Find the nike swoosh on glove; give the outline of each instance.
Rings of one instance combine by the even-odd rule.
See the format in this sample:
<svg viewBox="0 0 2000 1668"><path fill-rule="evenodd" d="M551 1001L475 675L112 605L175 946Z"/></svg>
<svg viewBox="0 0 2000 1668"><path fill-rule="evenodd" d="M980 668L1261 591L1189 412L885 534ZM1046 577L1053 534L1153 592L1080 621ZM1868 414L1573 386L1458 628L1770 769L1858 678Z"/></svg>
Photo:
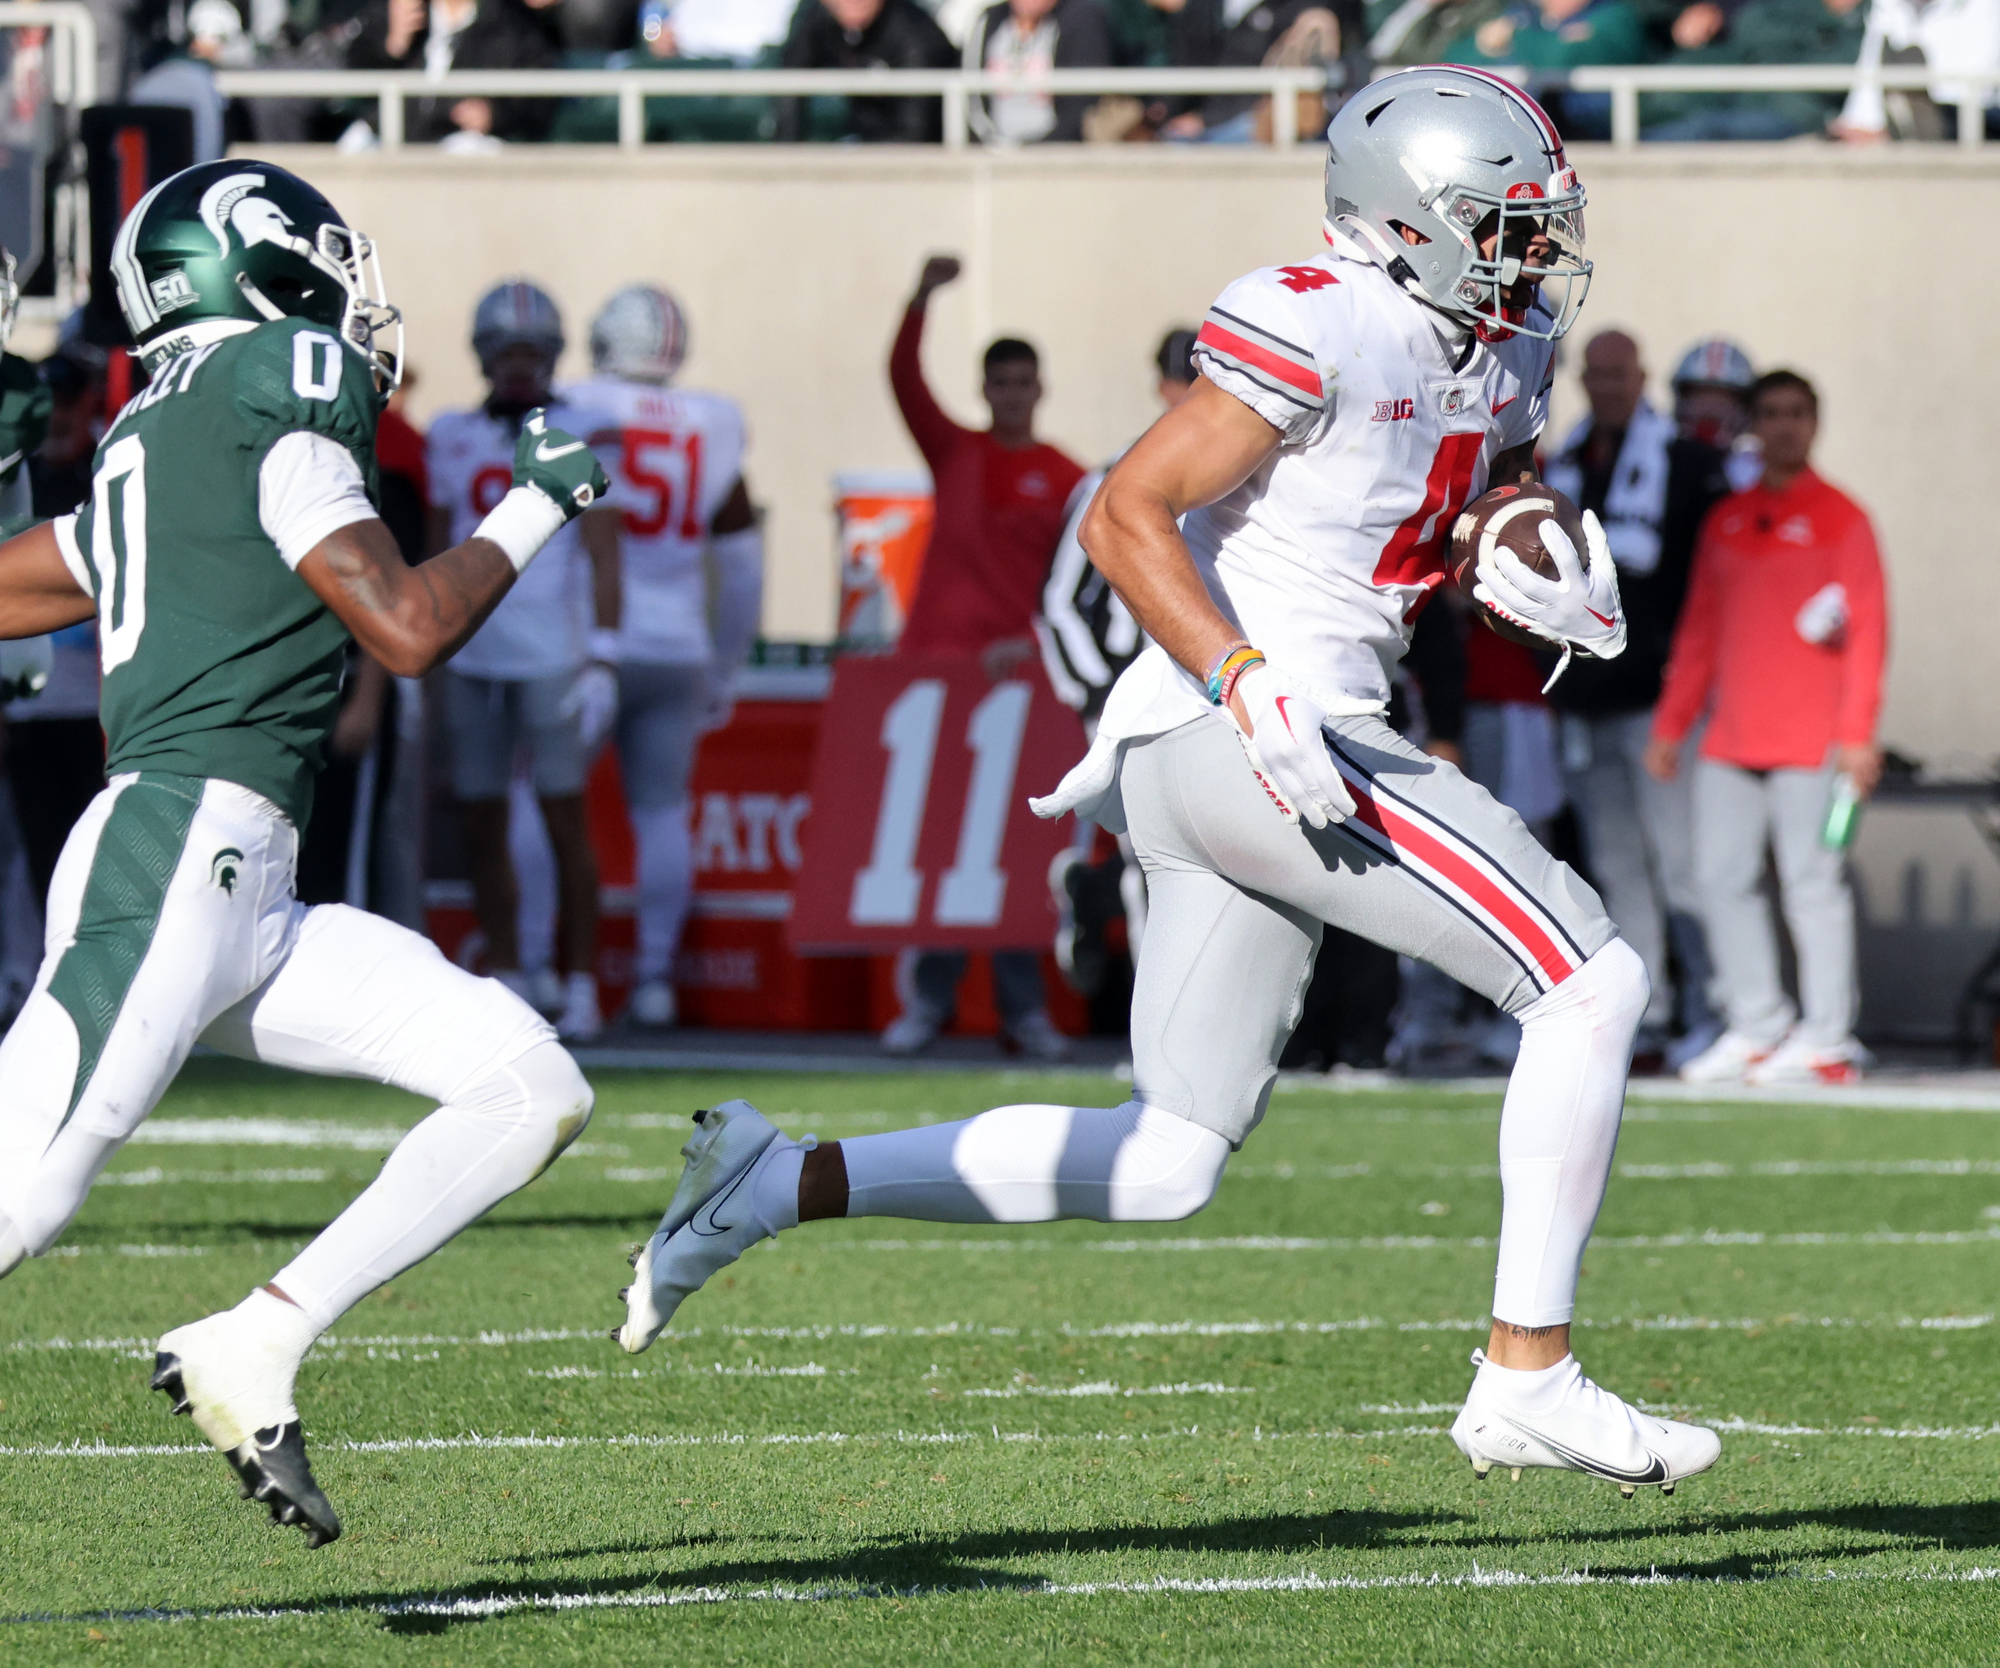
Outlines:
<svg viewBox="0 0 2000 1668"><path fill-rule="evenodd" d="M1626 647L1626 630L1613 559L1601 524L1593 511L1583 512L1588 563L1556 520L1544 518L1537 531L1558 570L1554 579L1533 572L1508 548L1497 544L1489 555L1482 554L1476 568L1475 598L1513 624L1562 648L1562 658L1543 691L1551 688L1568 665L1573 650L1601 659L1615 659Z"/></svg>
<svg viewBox="0 0 2000 1668"><path fill-rule="evenodd" d="M1253 726L1250 734L1238 732L1251 765L1287 821L1296 823L1302 815L1316 830L1355 814L1356 806L1322 734L1326 713L1268 665L1259 665L1242 674L1235 686Z"/></svg>
<svg viewBox="0 0 2000 1668"><path fill-rule="evenodd" d="M564 431L548 427L545 408L536 408L526 416L516 447L513 465L513 485L534 487L561 509L566 519L572 519L609 491L608 477L586 442Z"/></svg>

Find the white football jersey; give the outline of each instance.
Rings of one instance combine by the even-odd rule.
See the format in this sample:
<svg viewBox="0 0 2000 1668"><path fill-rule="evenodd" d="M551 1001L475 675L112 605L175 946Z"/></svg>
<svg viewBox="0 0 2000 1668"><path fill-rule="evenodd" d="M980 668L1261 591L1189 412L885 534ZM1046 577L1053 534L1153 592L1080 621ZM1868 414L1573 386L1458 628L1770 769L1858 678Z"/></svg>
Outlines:
<svg viewBox="0 0 2000 1668"><path fill-rule="evenodd" d="M1216 603L1272 664L1313 691L1352 702L1387 702L1393 668L1407 649L1414 613L1444 576L1451 525L1461 507L1485 490L1495 455L1536 438L1544 424L1555 356L1553 343L1511 335L1489 343L1474 333L1454 347L1439 315L1409 296L1376 266L1329 252L1302 263L1258 270L1228 286L1207 314L1193 353L1201 373L1281 429L1284 442L1265 464L1232 494L1183 518L1185 540ZM1144 704L1167 702L1180 723L1206 695L1183 673L1180 690L1162 688ZM1134 673L1159 681L1158 666Z"/></svg>
<svg viewBox="0 0 2000 1668"><path fill-rule="evenodd" d="M612 482L610 502L623 512L621 658L656 664L697 664L712 659L705 560L710 525L741 475L746 444L745 422L735 401L719 394L651 385L605 376L569 388L563 396L591 440Z"/></svg>
<svg viewBox="0 0 2000 1668"><path fill-rule="evenodd" d="M449 664L468 675L505 681L558 675L583 665L591 613L590 568L574 520L549 540L490 616ZM517 430L511 423L476 409L437 415L426 437L430 503L451 513L450 543L462 543L510 489ZM547 421L553 427L579 432L577 414L551 404Z"/></svg>

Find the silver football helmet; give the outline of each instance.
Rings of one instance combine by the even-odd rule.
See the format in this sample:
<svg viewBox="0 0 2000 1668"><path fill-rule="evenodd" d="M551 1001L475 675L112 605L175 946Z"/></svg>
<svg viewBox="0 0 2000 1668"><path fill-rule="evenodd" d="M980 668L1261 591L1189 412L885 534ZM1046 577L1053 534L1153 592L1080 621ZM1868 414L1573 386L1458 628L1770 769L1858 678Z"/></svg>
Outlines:
<svg viewBox="0 0 2000 1668"><path fill-rule="evenodd" d="M636 283L618 291L605 304L591 325L590 344L594 368L630 380L664 385L673 381L687 356L688 333L684 313L675 298L662 288Z"/></svg>
<svg viewBox="0 0 2000 1668"><path fill-rule="evenodd" d="M506 347L521 345L533 346L552 362L560 357L566 343L559 308L545 291L525 279L513 279L497 285L482 297L475 310L471 343L483 367Z"/></svg>
<svg viewBox="0 0 2000 1668"><path fill-rule="evenodd" d="M1360 246L1413 296L1480 329L1488 338L1515 334L1551 340L1567 333L1581 308L1593 268L1584 255L1584 193L1551 120L1535 101L1504 78L1474 68L1423 65L1383 77L1345 102L1329 124L1325 191L1329 232ZM1542 264L1528 264L1535 238L1547 238ZM1482 254L1481 241L1498 233L1492 257Z"/></svg>
<svg viewBox="0 0 2000 1668"><path fill-rule="evenodd" d="M1681 359L1672 378L1672 387L1679 389L1690 386L1707 386L1727 388L1746 396L1756 378L1749 356L1737 344L1724 337L1711 337L1696 343Z"/></svg>

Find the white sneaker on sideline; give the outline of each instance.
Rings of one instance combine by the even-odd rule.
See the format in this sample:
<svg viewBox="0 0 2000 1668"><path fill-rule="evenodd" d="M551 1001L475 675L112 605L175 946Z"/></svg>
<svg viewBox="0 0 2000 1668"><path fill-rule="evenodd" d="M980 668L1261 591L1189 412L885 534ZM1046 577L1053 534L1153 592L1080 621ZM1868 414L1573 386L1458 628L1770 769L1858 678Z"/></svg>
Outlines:
<svg viewBox="0 0 2000 1668"><path fill-rule="evenodd" d="M588 973L574 971L565 981L560 1015L556 1022L557 1035L566 1042L587 1042L596 1038L604 1030L594 977Z"/></svg>
<svg viewBox="0 0 2000 1668"><path fill-rule="evenodd" d="M620 1295L627 1307L627 1319L611 1336L629 1353L643 1353L669 1322L682 1301L769 1232L751 1208L752 1189L745 1185L760 1162L785 1141L779 1130L747 1101L736 1100L693 1114L698 1129L682 1149L687 1166L657 1230L633 1260L634 1280Z"/></svg>
<svg viewBox="0 0 2000 1668"><path fill-rule="evenodd" d="M1478 1370L1464 1406L1452 1428L1451 1437L1481 1479L1496 1465L1511 1468L1517 1480L1521 1468L1538 1467L1578 1471L1615 1483L1627 1499L1642 1485L1656 1485L1670 1495L1680 1480L1708 1469L1721 1454L1718 1434L1706 1428L1656 1417L1633 1407L1587 1378L1573 1356L1540 1373L1499 1368L1476 1349L1470 1358Z"/></svg>
<svg viewBox="0 0 2000 1668"><path fill-rule="evenodd" d="M1669 1042L1665 1049L1665 1062L1670 1071L1677 1074L1682 1067L1709 1049L1724 1034L1724 1027L1720 1021L1711 1019L1702 1023L1695 1029Z"/></svg>
<svg viewBox="0 0 2000 1668"><path fill-rule="evenodd" d="M1794 1035L1751 1067L1744 1078L1752 1086L1845 1085L1859 1082L1873 1056L1851 1036L1829 1047L1810 1044Z"/></svg>
<svg viewBox="0 0 2000 1668"><path fill-rule="evenodd" d="M1758 1043L1740 1033L1726 1029L1715 1041L1680 1067L1678 1077L1685 1082L1703 1084L1735 1083L1744 1081L1751 1068L1773 1051L1773 1045Z"/></svg>
<svg viewBox="0 0 2000 1668"><path fill-rule="evenodd" d="M1005 1029L1005 1038L1024 1055L1041 1062L1056 1063L1066 1060L1070 1054L1070 1040L1056 1029L1045 1010L1037 1009L1019 1018Z"/></svg>
<svg viewBox="0 0 2000 1668"><path fill-rule="evenodd" d="M565 1006L565 986L553 968L543 967L525 975L527 982L527 1000L546 1017L555 1018Z"/></svg>
<svg viewBox="0 0 2000 1668"><path fill-rule="evenodd" d="M633 1023L647 1028L662 1029L674 1026L678 1019L677 999L674 987L663 979L652 979L640 984L633 992L627 1010L628 1017Z"/></svg>
<svg viewBox="0 0 2000 1668"><path fill-rule="evenodd" d="M880 1037L880 1044L884 1052L893 1056L906 1057L924 1052L936 1041L942 1030L944 1020L919 1002L908 1008L885 1028Z"/></svg>

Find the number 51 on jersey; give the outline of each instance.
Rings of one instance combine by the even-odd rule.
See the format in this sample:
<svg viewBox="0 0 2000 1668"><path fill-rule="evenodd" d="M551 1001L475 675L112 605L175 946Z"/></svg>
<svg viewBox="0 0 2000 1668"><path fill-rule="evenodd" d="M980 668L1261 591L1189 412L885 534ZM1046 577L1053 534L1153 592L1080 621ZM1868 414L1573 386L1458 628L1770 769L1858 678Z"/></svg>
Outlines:
<svg viewBox="0 0 2000 1668"><path fill-rule="evenodd" d="M1027 798L1050 792L1085 749L1081 725L1051 694L1039 670L996 684L969 658L844 659L837 667L814 759L811 813L802 829L802 868L795 890L790 936L797 949L822 951L899 946L988 949L1040 946L1051 935L1056 921L1045 878L1052 857L1075 836L1071 821L1043 822L1028 809Z"/></svg>

